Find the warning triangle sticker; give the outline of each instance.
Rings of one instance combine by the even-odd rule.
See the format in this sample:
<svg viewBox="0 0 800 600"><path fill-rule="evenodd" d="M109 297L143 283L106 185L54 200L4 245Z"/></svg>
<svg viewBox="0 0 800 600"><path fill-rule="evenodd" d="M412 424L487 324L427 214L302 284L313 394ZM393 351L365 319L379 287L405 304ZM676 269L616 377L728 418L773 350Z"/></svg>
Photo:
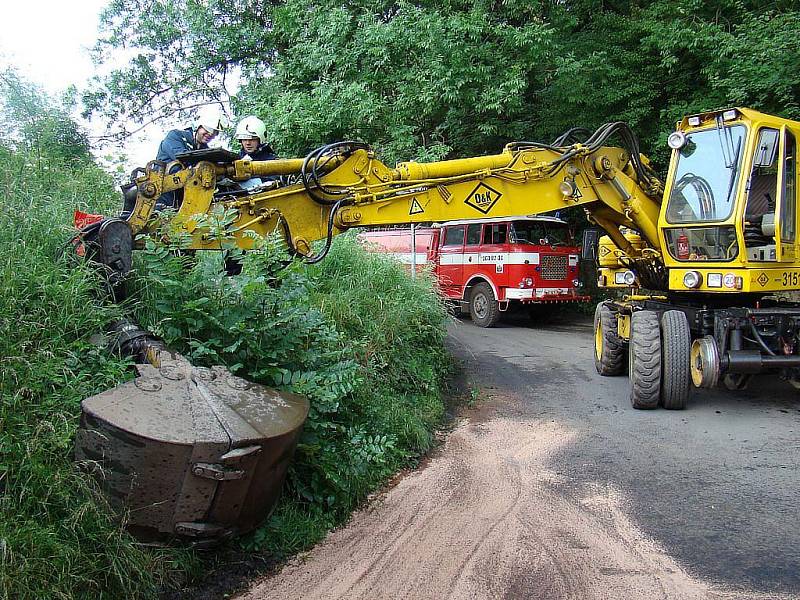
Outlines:
<svg viewBox="0 0 800 600"><path fill-rule="evenodd" d="M413 198L410 206L409 215L420 214L424 212L424 208L421 205L416 198Z"/></svg>

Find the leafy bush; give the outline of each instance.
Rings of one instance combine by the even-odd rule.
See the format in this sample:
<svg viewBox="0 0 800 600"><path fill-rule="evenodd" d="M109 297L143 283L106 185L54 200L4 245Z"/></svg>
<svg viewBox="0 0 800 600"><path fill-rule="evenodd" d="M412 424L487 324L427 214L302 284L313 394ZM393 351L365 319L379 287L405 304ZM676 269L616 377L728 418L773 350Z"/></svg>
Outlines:
<svg viewBox="0 0 800 600"><path fill-rule="evenodd" d="M146 552L131 539L111 513L93 483L76 470L70 459L80 400L129 378L126 361L113 358L89 343L89 337L119 313L100 301L93 274L79 265L68 266L54 257L69 234L72 209L108 209L117 202L110 179L90 162L66 160L61 153L16 151L0 146L0 358L0 593L1 598L121 597L153 593L169 575L170 563L185 560L179 553Z"/></svg>
<svg viewBox="0 0 800 600"><path fill-rule="evenodd" d="M180 240L170 247L150 240L137 268L140 303L135 308L140 321L198 364L224 364L239 375L275 387L307 395L312 407L292 466L284 499L270 522L245 543L251 549L265 547L282 554L310 545L331 526L345 518L368 493L432 444L432 431L444 414L440 389L449 364L443 347L445 308L429 279L411 280L401 267L385 257L366 253L351 237L338 238L326 260L310 269L298 262L285 267L275 241L262 240L260 249L243 257L243 272L237 277L225 277L225 257L219 252L190 257L180 251ZM225 215L218 215L217 226L225 222Z"/></svg>

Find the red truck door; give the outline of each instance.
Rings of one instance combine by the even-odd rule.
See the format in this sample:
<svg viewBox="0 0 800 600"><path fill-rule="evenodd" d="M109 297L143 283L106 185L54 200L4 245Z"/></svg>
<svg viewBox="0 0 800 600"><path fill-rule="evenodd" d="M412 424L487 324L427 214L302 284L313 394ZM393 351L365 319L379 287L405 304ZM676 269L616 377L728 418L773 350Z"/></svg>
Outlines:
<svg viewBox="0 0 800 600"><path fill-rule="evenodd" d="M508 249L507 245L508 239L508 222L484 224L483 242L479 259L482 269L495 284L498 293L501 297L496 299L504 299L500 288L507 287L508 275L507 265L508 259Z"/></svg>
<svg viewBox="0 0 800 600"><path fill-rule="evenodd" d="M460 297L460 293L463 283L463 263L464 253L465 225L445 226L441 239L438 263L438 276L441 289L449 297Z"/></svg>
<svg viewBox="0 0 800 600"><path fill-rule="evenodd" d="M478 266L481 247L482 224L478 223L467 224L464 260L464 267L463 276L464 280L468 279Z"/></svg>

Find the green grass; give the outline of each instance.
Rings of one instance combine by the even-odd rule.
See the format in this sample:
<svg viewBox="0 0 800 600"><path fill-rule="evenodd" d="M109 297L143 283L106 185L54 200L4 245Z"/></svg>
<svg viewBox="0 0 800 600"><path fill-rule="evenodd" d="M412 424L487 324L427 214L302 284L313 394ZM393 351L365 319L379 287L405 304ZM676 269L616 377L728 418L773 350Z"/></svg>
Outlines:
<svg viewBox="0 0 800 600"><path fill-rule="evenodd" d="M243 276L224 277L219 254L207 254L192 263L157 245L138 256L137 299L125 308L198 364L224 364L249 379L308 395L312 406L282 500L267 524L237 544L250 551L280 557L312 545L398 470L410 464L433 443L432 432L443 417L444 405L440 390L450 364L442 345L446 312L429 279L411 281L394 262L364 252L347 236L337 240L328 259L311 268L296 264L281 270L277 250L268 243L262 252L247 254ZM0 599L150 598L194 580L216 557L180 548L155 548L139 545L110 511L94 482L76 469L70 458L82 399L130 378L129 362L112 357L89 342L121 310L106 304L90 269L54 258L70 232L73 208L114 214L119 198L106 174L88 161L70 164L18 154L0 146Z"/></svg>
<svg viewBox="0 0 800 600"><path fill-rule="evenodd" d="M128 378L127 362L112 358L89 343L89 338L117 314L117 309L104 305L96 291L97 283L89 270L54 259L69 233L73 209L105 210L118 203L110 179L92 164L84 162L72 166L14 153L0 146L0 384L0 598L115 598L153 595L165 583L186 569L187 555L177 551L154 552L137 545L111 513L93 482L76 470L70 459L82 399Z"/></svg>

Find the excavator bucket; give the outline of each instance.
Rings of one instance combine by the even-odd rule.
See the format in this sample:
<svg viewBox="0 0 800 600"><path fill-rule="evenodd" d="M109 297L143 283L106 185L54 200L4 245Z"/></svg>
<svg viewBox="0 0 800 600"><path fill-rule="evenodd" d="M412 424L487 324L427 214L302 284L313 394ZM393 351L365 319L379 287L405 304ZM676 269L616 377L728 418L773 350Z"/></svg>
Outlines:
<svg viewBox="0 0 800 600"><path fill-rule="evenodd" d="M83 400L81 424L76 439L76 457L81 465L96 474L114 507L124 513L130 531L140 539L148 541L182 538L205 544L252 530L269 515L279 496L289 464L310 406L306 397L274 390L234 376L225 367L197 368L175 354L159 366L137 365L140 375L130 382Z"/></svg>

